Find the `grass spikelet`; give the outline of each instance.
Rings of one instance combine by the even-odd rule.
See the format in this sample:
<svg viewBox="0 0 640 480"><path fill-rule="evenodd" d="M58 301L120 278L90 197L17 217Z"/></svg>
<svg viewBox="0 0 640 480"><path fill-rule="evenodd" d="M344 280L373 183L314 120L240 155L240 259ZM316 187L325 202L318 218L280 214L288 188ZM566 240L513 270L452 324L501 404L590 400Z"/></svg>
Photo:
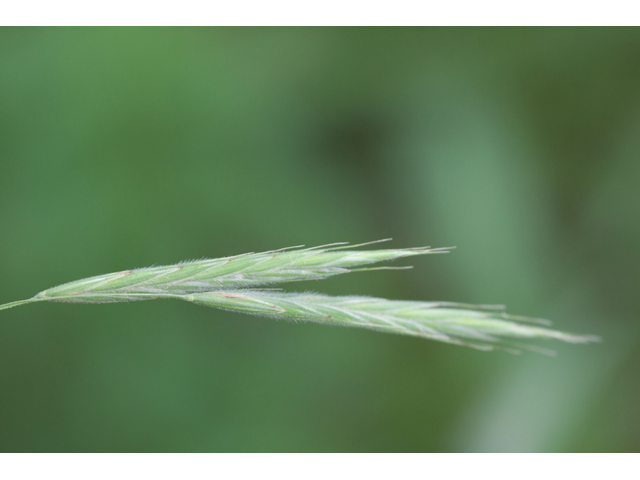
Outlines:
<svg viewBox="0 0 640 480"><path fill-rule="evenodd" d="M216 290L261 287L295 281L316 280L350 272L360 267L379 262L390 261L410 256L444 252L445 250L426 247L414 249L395 249L360 251L328 246L316 248L272 251L261 253L253 253L216 259L208 259L165 266L129 270L89 278L68 283L41 292L36 297L56 301L79 302L109 302L153 298L163 294L183 294Z"/></svg>
<svg viewBox="0 0 640 480"><path fill-rule="evenodd" d="M420 337L487 350L497 348L517 351L509 348L511 340L551 339L574 343L586 343L597 341L597 337L571 334L507 320L501 311L474 310L465 305L449 304L445 306L437 302L401 301L378 298L354 296L333 297L312 293L288 293L239 290L234 292L229 291L209 292L184 296L185 300L202 305L281 319L303 320L321 323L365 328L379 331ZM517 345L522 349L528 346Z"/></svg>
<svg viewBox="0 0 640 480"><path fill-rule="evenodd" d="M400 301L356 296L333 297L312 293L288 293L271 291L262 287L295 281L316 280L354 271L382 269L391 267L367 267L372 264L417 255L447 252L451 249L423 247L404 249L352 250L366 244L350 246L340 243L306 249L299 247L163 266L130 270L92 277L64 284L44 291L29 299L0 305L1 310L29 303L45 301L83 303L104 303L165 298L183 300L198 304L244 313L294 320L304 320L337 325L358 327L425 338L487 350L501 348L515 353L513 346L550 353L544 349L512 343L519 340L550 339L574 343L597 342L597 337L571 334L522 323L543 321L506 315L498 306L476 306L443 302Z"/></svg>

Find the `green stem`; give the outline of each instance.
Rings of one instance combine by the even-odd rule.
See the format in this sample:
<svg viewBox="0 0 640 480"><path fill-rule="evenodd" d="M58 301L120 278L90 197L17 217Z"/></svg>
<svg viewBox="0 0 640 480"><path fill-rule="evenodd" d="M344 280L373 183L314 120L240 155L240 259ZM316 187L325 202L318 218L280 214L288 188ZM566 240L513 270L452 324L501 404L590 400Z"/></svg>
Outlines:
<svg viewBox="0 0 640 480"><path fill-rule="evenodd" d="M22 300L0 305L0 310L3 310L11 308L22 305L41 301L46 300L44 299L31 298L31 299Z"/></svg>
<svg viewBox="0 0 640 480"><path fill-rule="evenodd" d="M82 295L69 295L67 296L53 296L55 297L36 296L30 299L22 300L0 305L0 310L3 310L26 304L44 301L50 301L57 302L68 300L72 300L81 303L107 303L105 302L82 302ZM98 294L91 295L94 299L96 298L103 297L110 300L118 297L119 296L129 299L133 297L138 297L142 299L159 299L164 298L185 300L185 295L167 294L145 294L127 293L125 294L106 294L102 295Z"/></svg>

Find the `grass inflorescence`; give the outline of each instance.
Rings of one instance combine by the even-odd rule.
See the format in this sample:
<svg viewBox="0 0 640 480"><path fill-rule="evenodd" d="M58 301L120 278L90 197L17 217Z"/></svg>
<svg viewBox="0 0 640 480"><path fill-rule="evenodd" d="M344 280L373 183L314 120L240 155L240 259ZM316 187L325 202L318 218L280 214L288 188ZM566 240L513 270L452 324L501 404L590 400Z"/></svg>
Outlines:
<svg viewBox="0 0 640 480"><path fill-rule="evenodd" d="M294 247L260 253L251 253L216 259L208 259L165 266L129 270L92 277L68 283L40 292L33 298L0 305L0 310L35 302L106 303L171 298L232 311L292 320L304 320L337 325L359 327L426 338L488 350L498 347L515 353L524 348L549 353L553 352L528 345L518 344L520 340L539 339L554 339L574 343L596 342L598 337L565 333L532 324L549 322L507 315L500 306L478 306L441 302L399 301L379 298L348 296L333 297L312 293L287 293L270 290L266 287L294 281L317 280L354 271L395 268L368 266L376 263L410 256L449 252L449 248L424 247L401 249L353 250L370 243L351 246L342 243L310 248Z"/></svg>

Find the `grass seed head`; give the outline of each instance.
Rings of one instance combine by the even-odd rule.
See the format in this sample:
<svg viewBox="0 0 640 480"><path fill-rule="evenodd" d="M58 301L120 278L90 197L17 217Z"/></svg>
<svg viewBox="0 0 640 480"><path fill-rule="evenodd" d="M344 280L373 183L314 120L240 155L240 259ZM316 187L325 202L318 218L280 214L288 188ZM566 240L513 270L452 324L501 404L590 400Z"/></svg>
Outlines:
<svg viewBox="0 0 640 480"><path fill-rule="evenodd" d="M130 270L92 277L64 284L41 292L31 299L0 305L1 310L24 304L42 301L81 303L104 303L165 298L179 299L207 306L245 313L294 320L304 320L346 326L358 327L431 339L487 350L501 348L515 352L514 340L551 339L574 343L598 341L597 337L570 334L524 323L528 321L540 323L540 320L509 316L493 307L436 302L401 301L355 296L333 297L311 293L284 293L255 289L293 281L316 280L354 271L391 267L368 267L373 264L410 256L449 252L448 248L433 249L429 247L401 249L356 250L341 243L311 248L294 248L182 263L173 265ZM525 346L546 353L541 349Z"/></svg>

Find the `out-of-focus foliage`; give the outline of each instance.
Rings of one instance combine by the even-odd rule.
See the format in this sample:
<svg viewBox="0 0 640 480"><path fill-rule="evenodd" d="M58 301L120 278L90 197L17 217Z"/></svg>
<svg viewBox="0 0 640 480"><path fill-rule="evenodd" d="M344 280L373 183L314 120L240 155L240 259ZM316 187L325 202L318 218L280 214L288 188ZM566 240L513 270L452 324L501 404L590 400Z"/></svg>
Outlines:
<svg viewBox="0 0 640 480"><path fill-rule="evenodd" d="M365 294L400 299L507 304L510 312L553 319L558 329L602 335L602 345L559 347L559 357L478 352L411 338L308 324L278 323L171 301L93 306L36 304L2 312L0 319L0 451L102 450L289 451L637 451L640 447L640 254L640 30L628 29L0 29L0 304L58 284L104 272L297 245L395 237L393 247L457 245L452 255L411 259L415 271L356 274L295 287L334 295Z"/></svg>

